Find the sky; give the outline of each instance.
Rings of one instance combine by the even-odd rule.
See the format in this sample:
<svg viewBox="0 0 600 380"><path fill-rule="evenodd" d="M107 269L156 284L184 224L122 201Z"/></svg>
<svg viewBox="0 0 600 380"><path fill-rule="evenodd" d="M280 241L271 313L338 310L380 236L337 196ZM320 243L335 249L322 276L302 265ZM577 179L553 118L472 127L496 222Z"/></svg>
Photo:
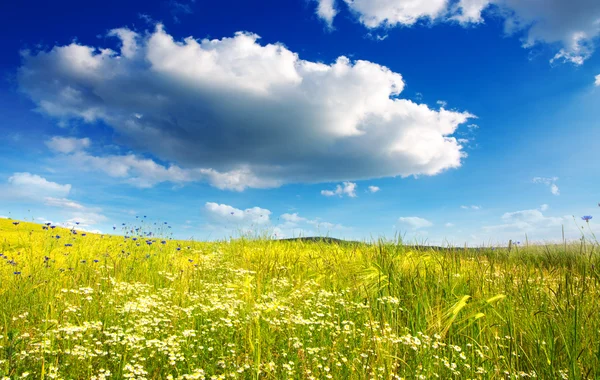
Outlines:
<svg viewBox="0 0 600 380"><path fill-rule="evenodd" d="M247 2L239 0L92 1L2 2L0 12L0 217L53 223L89 231L118 233L122 224L150 223L169 227L174 237L212 240L247 234L269 235L275 238L322 235L359 240L398 237L421 244L486 245L515 241L552 242L580 238L582 232L600 234L600 164L600 2L593 0L420 0L305 0ZM581 216L597 217L584 223Z"/></svg>

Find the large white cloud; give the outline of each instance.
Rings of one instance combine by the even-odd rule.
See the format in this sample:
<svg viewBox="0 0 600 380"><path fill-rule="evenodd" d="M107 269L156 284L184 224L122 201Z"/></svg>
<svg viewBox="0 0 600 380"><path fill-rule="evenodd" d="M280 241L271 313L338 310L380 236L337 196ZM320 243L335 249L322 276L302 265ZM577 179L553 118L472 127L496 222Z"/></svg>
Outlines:
<svg viewBox="0 0 600 380"><path fill-rule="evenodd" d="M418 22L457 22L463 25L483 24L485 11L492 17L501 17L504 21L505 30L508 34L521 33L523 37L523 47L530 47L538 43L557 44L557 53L552 60L566 60L579 65L593 53L595 41L600 34L600 2L596 0L462 0L455 1L444 0L344 0L350 9L365 26L369 28L403 26L411 26ZM332 16L328 15L328 22L332 23Z"/></svg>
<svg viewBox="0 0 600 380"><path fill-rule="evenodd" d="M118 29L110 33L122 40L121 53L74 43L35 53L24 53L18 77L20 87L38 106L40 111L65 123L74 118L90 123L101 121L114 128L120 140L138 151L151 154L186 170L204 170L215 178L237 172L250 179L249 187L269 187L291 182L308 182L343 181L392 176L435 175L447 169L459 167L465 155L460 144L452 135L460 125L472 116L468 113L433 109L399 97L405 85L401 75L375 63L341 57L331 64L306 61L280 44L260 45L255 34L239 33L230 38L197 41L192 37L177 42L158 25L154 32L141 35L126 29ZM111 162L116 174L126 170ZM125 166L130 167L137 165L130 156Z"/></svg>

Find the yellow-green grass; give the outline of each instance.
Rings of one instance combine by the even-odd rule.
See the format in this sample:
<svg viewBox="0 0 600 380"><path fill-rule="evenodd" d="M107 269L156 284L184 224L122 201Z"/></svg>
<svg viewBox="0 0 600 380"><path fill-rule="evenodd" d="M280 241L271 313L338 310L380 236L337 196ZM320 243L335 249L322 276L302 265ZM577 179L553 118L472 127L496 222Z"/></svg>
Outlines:
<svg viewBox="0 0 600 380"><path fill-rule="evenodd" d="M190 242L155 239L150 246L140 238L90 234L83 236L61 228L43 230L40 224L0 220L0 347L0 378L109 379L226 379L323 379L453 378L494 379L536 377L542 379L600 377L600 259L593 244L516 247L512 249L453 250L437 251L425 248L410 248L397 243L337 245L320 242L285 242L262 239L235 239L228 242Z"/></svg>

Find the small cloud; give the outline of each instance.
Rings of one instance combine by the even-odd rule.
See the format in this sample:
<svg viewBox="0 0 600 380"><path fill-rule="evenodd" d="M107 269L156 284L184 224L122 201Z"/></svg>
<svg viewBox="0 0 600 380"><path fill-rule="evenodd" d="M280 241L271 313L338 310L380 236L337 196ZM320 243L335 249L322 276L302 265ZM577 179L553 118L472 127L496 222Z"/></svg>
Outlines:
<svg viewBox="0 0 600 380"><path fill-rule="evenodd" d="M560 195L560 191L558 187L555 182L560 178L557 177L534 177L532 180L533 183L543 184L549 187L552 194L557 196Z"/></svg>
<svg viewBox="0 0 600 380"><path fill-rule="evenodd" d="M356 183L348 182L344 182L343 185L337 185L335 190L322 190L321 193L323 195L329 197L337 195L341 197L345 195L352 198L357 197L356 192L357 187Z"/></svg>
<svg viewBox="0 0 600 380"><path fill-rule="evenodd" d="M259 207L254 207L243 210L235 208L229 205L223 204L219 204L212 202L207 202L205 205L205 210L212 219L218 222L225 223L229 223L231 222L241 224L265 224L269 222L271 211L267 209L263 209Z"/></svg>
<svg viewBox="0 0 600 380"><path fill-rule="evenodd" d="M600 74L598 75L596 75L595 78L595 86L600 86Z"/></svg>
<svg viewBox="0 0 600 380"><path fill-rule="evenodd" d="M368 191L372 193L376 193L376 192L380 191L380 188L377 186L369 186L368 189Z"/></svg>
<svg viewBox="0 0 600 380"><path fill-rule="evenodd" d="M49 140L44 143L54 152L67 154L83 150L90 146L90 140L87 138L77 139L79 138L71 138L55 136Z"/></svg>
<svg viewBox="0 0 600 380"><path fill-rule="evenodd" d="M82 205L74 201L64 198L45 197L47 198L44 199L44 203L49 206L57 207L65 209L82 210L86 208Z"/></svg>
<svg viewBox="0 0 600 380"><path fill-rule="evenodd" d="M191 6L196 0L193 0L189 3L181 2L172 0L168 2L171 12L171 14L175 23L180 23L180 15L188 15L193 13Z"/></svg>
<svg viewBox="0 0 600 380"><path fill-rule="evenodd" d="M543 213L543 211L547 211L549 207L547 204L542 204L540 207L540 209Z"/></svg>
<svg viewBox="0 0 600 380"><path fill-rule="evenodd" d="M71 189L71 185L69 184L62 185L48 180L40 176L26 172L19 173L15 173L10 177L8 178L8 182L11 188L21 196L37 197L48 196L64 196L68 195Z"/></svg>
<svg viewBox="0 0 600 380"><path fill-rule="evenodd" d="M447 102L442 100L438 100L437 102L436 100L436 104L438 104L441 108L445 108L447 106Z"/></svg>
<svg viewBox="0 0 600 380"><path fill-rule="evenodd" d="M450 227L454 227L454 224L452 223L447 222L449 223L445 223L445 227L450 228Z"/></svg>
<svg viewBox="0 0 600 380"><path fill-rule="evenodd" d="M326 24L328 29L331 30L333 29L333 21L338 12L335 6L335 0L313 0L318 3L316 13Z"/></svg>
<svg viewBox="0 0 600 380"><path fill-rule="evenodd" d="M411 217L401 217L398 219L398 223L407 227L413 230L421 229L423 228L427 228L433 226L433 223L423 218L413 216Z"/></svg>
<svg viewBox="0 0 600 380"><path fill-rule="evenodd" d="M461 205L460 207L461 209L472 210L480 210L481 208L481 206L473 205L468 205L470 206L465 205Z"/></svg>

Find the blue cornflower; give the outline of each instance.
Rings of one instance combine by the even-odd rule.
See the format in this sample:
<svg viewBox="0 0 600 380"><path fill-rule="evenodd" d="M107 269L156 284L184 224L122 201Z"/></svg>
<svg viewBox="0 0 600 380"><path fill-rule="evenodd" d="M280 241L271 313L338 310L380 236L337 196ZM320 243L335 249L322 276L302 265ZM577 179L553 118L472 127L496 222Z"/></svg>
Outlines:
<svg viewBox="0 0 600 380"><path fill-rule="evenodd" d="M164 222L165 225L169 223L165 222Z"/></svg>
<svg viewBox="0 0 600 380"><path fill-rule="evenodd" d="M98 263L100 261L98 259L94 259L93 261L94 263Z"/></svg>
<svg viewBox="0 0 600 380"><path fill-rule="evenodd" d="M19 275L22 273L19 271L15 271L14 273L15 275Z"/></svg>
<svg viewBox="0 0 600 380"><path fill-rule="evenodd" d="M176 250L179 251L182 249L179 247L177 247Z"/></svg>
<svg viewBox="0 0 600 380"><path fill-rule="evenodd" d="M56 239L60 239L60 235L56 235L55 237Z"/></svg>
<svg viewBox="0 0 600 380"><path fill-rule="evenodd" d="M116 230L116 226L113 226L113 230Z"/></svg>
<svg viewBox="0 0 600 380"><path fill-rule="evenodd" d="M52 224L50 223L45 223L46 226L50 226Z"/></svg>
<svg viewBox="0 0 600 380"><path fill-rule="evenodd" d="M66 242L65 247L72 247L72 244L71 243L67 243Z"/></svg>
<svg viewBox="0 0 600 380"><path fill-rule="evenodd" d="M149 245L153 244L152 243L152 241L148 240L145 242Z"/></svg>
<svg viewBox="0 0 600 380"><path fill-rule="evenodd" d="M51 230L52 229L56 228L56 226L50 226Z"/></svg>
<svg viewBox="0 0 600 380"><path fill-rule="evenodd" d="M80 222L75 222L77 226L78 224L79 226Z"/></svg>
<svg viewBox="0 0 600 380"><path fill-rule="evenodd" d="M81 236L86 236L86 233L82 233Z"/></svg>
<svg viewBox="0 0 600 380"><path fill-rule="evenodd" d="M162 240L164 241L161 241L161 244L166 244L166 241Z"/></svg>
<svg viewBox="0 0 600 380"><path fill-rule="evenodd" d="M135 237L131 239L134 241L135 241L138 239Z"/></svg>
<svg viewBox="0 0 600 380"><path fill-rule="evenodd" d="M589 215L585 215L587 216L582 216L581 219L586 222L589 222L593 217Z"/></svg>

